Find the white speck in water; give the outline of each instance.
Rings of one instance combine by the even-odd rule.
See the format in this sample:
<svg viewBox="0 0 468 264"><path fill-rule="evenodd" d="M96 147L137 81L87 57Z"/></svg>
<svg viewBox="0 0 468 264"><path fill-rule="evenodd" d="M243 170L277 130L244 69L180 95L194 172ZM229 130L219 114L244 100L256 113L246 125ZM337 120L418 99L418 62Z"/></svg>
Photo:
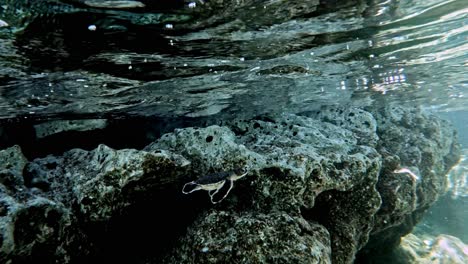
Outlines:
<svg viewBox="0 0 468 264"><path fill-rule="evenodd" d="M51 87L52 85L52 83L48 83L48 86Z"/></svg>
<svg viewBox="0 0 468 264"><path fill-rule="evenodd" d="M184 63L183 66L186 67L189 65L186 63Z"/></svg>
<svg viewBox="0 0 468 264"><path fill-rule="evenodd" d="M367 85L368 83L368 82L367 78L363 77L362 79L363 85Z"/></svg>
<svg viewBox="0 0 468 264"><path fill-rule="evenodd" d="M369 47L372 47L373 45L373 44L372 40L369 40L368 43Z"/></svg>
<svg viewBox="0 0 468 264"><path fill-rule="evenodd" d="M241 56L240 61L245 61L245 59L246 58L242 57Z"/></svg>
<svg viewBox="0 0 468 264"><path fill-rule="evenodd" d="M132 65L129 65L128 69L131 70L132 70L133 66L132 68Z"/></svg>
<svg viewBox="0 0 468 264"><path fill-rule="evenodd" d="M205 253L209 251L209 248L208 247L204 247L200 250L204 253Z"/></svg>
<svg viewBox="0 0 468 264"><path fill-rule="evenodd" d="M145 58L143 62L146 63L149 61Z"/></svg>
<svg viewBox="0 0 468 264"><path fill-rule="evenodd" d="M4 21L0 19L0 27L5 27L9 26L8 23L7 23Z"/></svg>
<svg viewBox="0 0 468 264"><path fill-rule="evenodd" d="M347 51L348 50L350 49L350 48L348 44L346 46Z"/></svg>
<svg viewBox="0 0 468 264"><path fill-rule="evenodd" d="M173 29L173 24L166 24L165 27L167 29Z"/></svg>
<svg viewBox="0 0 468 264"><path fill-rule="evenodd" d="M196 2L190 2L188 5L189 8L195 8L196 6Z"/></svg>
<svg viewBox="0 0 468 264"><path fill-rule="evenodd" d="M374 58L374 56L375 55L371 54L370 53L369 58Z"/></svg>
<svg viewBox="0 0 468 264"><path fill-rule="evenodd" d="M261 68L258 66L253 68L249 71L253 71L258 70Z"/></svg>
<svg viewBox="0 0 468 264"><path fill-rule="evenodd" d="M314 52L310 52L310 55L313 56L314 54Z"/></svg>
<svg viewBox="0 0 468 264"><path fill-rule="evenodd" d="M96 31L97 28L96 25L89 25L88 28L88 30L92 31Z"/></svg>

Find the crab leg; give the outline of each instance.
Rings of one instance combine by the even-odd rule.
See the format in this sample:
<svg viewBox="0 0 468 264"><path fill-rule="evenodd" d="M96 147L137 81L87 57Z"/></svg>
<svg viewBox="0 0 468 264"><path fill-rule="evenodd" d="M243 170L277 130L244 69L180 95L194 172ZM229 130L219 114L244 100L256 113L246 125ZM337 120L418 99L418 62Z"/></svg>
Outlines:
<svg viewBox="0 0 468 264"><path fill-rule="evenodd" d="M229 180L230 184L228 191L226 193L219 201L215 202L213 200L213 196L224 186L225 182L211 195L210 194L210 199L213 204L215 204L220 202L225 199L233 187L233 181L231 180Z"/></svg>
<svg viewBox="0 0 468 264"><path fill-rule="evenodd" d="M212 194L210 190L209 193L209 194L211 202L214 204L221 202L224 198L224 197L219 201L218 202L214 202L213 200L213 196L217 194L221 188L225 185L226 181L224 181Z"/></svg>
<svg viewBox="0 0 468 264"><path fill-rule="evenodd" d="M186 183L183 187L182 192L182 193L187 194L191 193L195 191L201 190L202 188L201 186L194 181ZM192 185L196 185L196 187L190 191L185 191L186 186L190 186Z"/></svg>

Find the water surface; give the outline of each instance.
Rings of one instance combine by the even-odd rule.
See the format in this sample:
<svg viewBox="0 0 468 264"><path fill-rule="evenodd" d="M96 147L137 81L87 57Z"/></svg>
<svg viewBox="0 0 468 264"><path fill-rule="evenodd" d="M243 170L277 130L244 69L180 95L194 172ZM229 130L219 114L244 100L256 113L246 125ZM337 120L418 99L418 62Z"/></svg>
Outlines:
<svg viewBox="0 0 468 264"><path fill-rule="evenodd" d="M206 117L229 118L239 116L249 116L270 112L302 112L316 109L322 105L333 104L367 105L381 101L383 105L390 102L415 104L440 111L466 111L468 6L467 1L324 1L328 4L317 1L183 1L141 2L147 6L127 9L90 7L78 1L24 1L7 1L1 8L0 18L9 25L1 28L0 97L0 120L19 118L43 119L64 117L83 118L114 115L185 117L189 118Z"/></svg>

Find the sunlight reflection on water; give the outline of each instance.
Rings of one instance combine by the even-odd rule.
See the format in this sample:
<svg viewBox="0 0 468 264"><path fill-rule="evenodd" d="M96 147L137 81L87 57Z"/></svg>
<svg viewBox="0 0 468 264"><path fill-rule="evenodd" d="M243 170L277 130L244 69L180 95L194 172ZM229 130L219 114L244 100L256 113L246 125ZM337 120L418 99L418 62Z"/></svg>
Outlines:
<svg viewBox="0 0 468 264"><path fill-rule="evenodd" d="M91 9L80 6L54 7L53 11L37 10L50 14L41 17L32 15L23 26L11 16L11 8L2 11L0 18L13 25L3 28L3 41L0 66L0 106L2 119L20 116L58 116L65 113L100 115L126 113L147 116L179 116L196 117L222 114L224 118L240 115L253 115L266 112L297 112L313 110L324 104L341 104L364 105L377 101L417 104L439 111L466 110L468 31L467 4L464 0L438 1L377 1L367 5L360 2L336 7L311 5L305 8L298 2L287 4L275 3L259 6L254 3L231 3L226 6L218 6L220 13L207 12L213 3L171 7L162 11L151 6L135 8L139 11L105 9ZM147 16L158 16L156 20L140 21ZM86 84L72 81L77 79L88 80ZM49 87L54 87L55 94L49 93ZM16 33L7 33L14 28ZM267 11L274 15L266 16Z"/></svg>

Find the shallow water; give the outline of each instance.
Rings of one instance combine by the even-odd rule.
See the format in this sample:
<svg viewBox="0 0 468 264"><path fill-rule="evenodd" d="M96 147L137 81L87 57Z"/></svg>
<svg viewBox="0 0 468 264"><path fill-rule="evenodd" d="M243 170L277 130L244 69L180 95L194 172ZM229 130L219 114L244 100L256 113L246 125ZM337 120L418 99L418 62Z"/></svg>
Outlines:
<svg viewBox="0 0 468 264"><path fill-rule="evenodd" d="M24 14L27 6L14 9L9 5L3 6L1 18L10 26L1 28L2 67L0 71L1 97L1 120L20 116L25 118L60 117L66 114L81 116L107 115L172 116L185 117L254 115L267 112L301 112L315 109L324 104L342 104L365 105L375 101L416 104L439 111L465 111L467 79L466 71L467 49L467 1L378 1L368 4L358 1L336 1L341 3L306 5L300 1L284 2L225 2L218 7L219 13L209 10L200 2L191 8L181 3L175 6L150 6L125 11L87 8L81 5L68 5L45 1L36 2L31 15ZM13 14L24 11L22 20Z"/></svg>
<svg viewBox="0 0 468 264"><path fill-rule="evenodd" d="M325 105L369 106L394 104L418 106L433 111L450 120L459 131L459 138L464 148L468 148L466 129L468 110L468 0L439 1L433 0L325 1L141 1L146 5L128 9L91 6L79 0L59 1L0 0L0 124L13 127L53 120L70 120L108 118L128 122L160 120L155 130L187 126L199 122L211 123L236 118L250 118L261 114L298 113L313 111ZM457 194L456 210L461 213L453 216L456 230L439 229L454 234L461 231L465 244L468 230L458 223L468 220L466 209L467 190ZM450 223L442 211L433 211L427 223L432 231L445 221ZM146 144L133 138L127 145L119 141L120 147L140 147ZM31 156L40 156L52 151L31 150ZM458 173L467 176L464 164ZM90 145L104 139L97 138ZM11 139L2 139L1 144ZM114 143L121 139L110 139Z"/></svg>

